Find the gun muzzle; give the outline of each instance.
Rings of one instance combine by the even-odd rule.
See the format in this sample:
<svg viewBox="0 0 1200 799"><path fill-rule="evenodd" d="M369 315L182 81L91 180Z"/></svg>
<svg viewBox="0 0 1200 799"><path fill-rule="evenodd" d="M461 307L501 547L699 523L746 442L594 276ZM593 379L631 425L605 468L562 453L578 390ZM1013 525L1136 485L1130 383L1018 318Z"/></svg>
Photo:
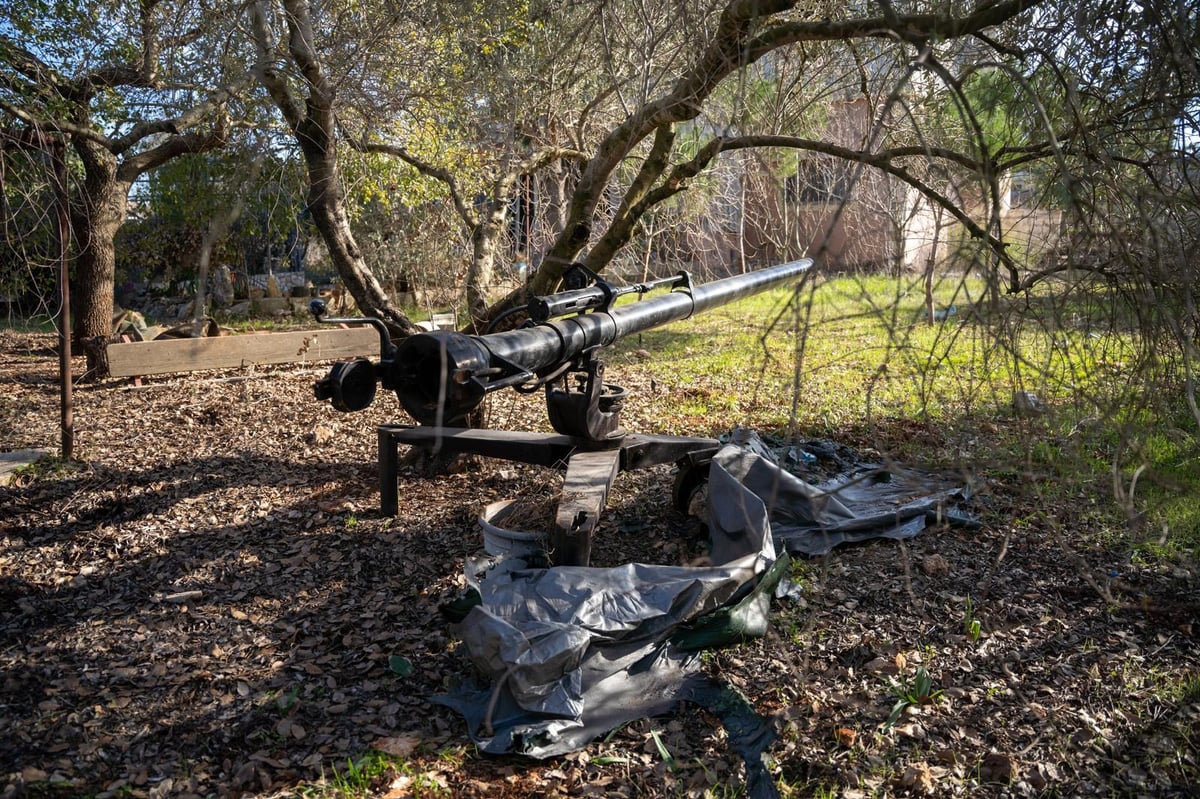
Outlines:
<svg viewBox="0 0 1200 799"><path fill-rule="evenodd" d="M322 401L328 400L338 411L351 412L362 410L369 406L373 400L376 390L377 378L375 366L366 358L359 358L352 361L335 363L328 375L314 384L314 393L317 400Z"/></svg>

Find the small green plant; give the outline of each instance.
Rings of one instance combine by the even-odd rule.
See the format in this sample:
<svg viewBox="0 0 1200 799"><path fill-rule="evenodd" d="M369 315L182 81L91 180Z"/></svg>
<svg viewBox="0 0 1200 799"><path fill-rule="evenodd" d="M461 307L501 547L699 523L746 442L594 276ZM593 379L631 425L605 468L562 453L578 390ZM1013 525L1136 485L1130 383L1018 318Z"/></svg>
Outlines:
<svg viewBox="0 0 1200 799"><path fill-rule="evenodd" d="M58 456L44 455L35 461L19 468L14 471L14 475L24 481L34 482L62 477L80 471L86 467L83 463L76 461L65 461Z"/></svg>
<svg viewBox="0 0 1200 799"><path fill-rule="evenodd" d="M678 765L675 758L667 747L660 734L657 730L652 730L651 735L658 753L663 762L671 773L678 771Z"/></svg>
<svg viewBox="0 0 1200 799"><path fill-rule="evenodd" d="M287 695L282 695L276 698L276 702L280 715L285 716L295 707L298 701L299 690L299 686L293 686Z"/></svg>
<svg viewBox="0 0 1200 799"><path fill-rule="evenodd" d="M353 514L349 514L346 518L344 522L344 527L347 529L353 529L357 527L358 523L357 517Z"/></svg>
<svg viewBox="0 0 1200 799"><path fill-rule="evenodd" d="M786 620L786 630L783 637L794 645L801 646L803 642L803 635L804 629L799 619L793 617Z"/></svg>
<svg viewBox="0 0 1200 799"><path fill-rule="evenodd" d="M442 749L438 750L437 755L438 760L443 766L453 768L461 768L467 758L469 750L466 746L459 745L455 746L449 746Z"/></svg>
<svg viewBox="0 0 1200 799"><path fill-rule="evenodd" d="M357 762L347 759L345 768L340 770L334 766L331 784L335 790L345 794L355 794L364 793L369 790L371 777L366 759Z"/></svg>
<svg viewBox="0 0 1200 799"><path fill-rule="evenodd" d="M964 620L964 630L966 634L972 642L977 642L981 635L981 621L975 616L972 599L968 593L966 600Z"/></svg>
<svg viewBox="0 0 1200 799"><path fill-rule="evenodd" d="M347 758L344 766L333 765L331 776L322 775L321 780L299 786L294 795L310 799L365 799L372 796L378 796L382 786L404 784L405 796L422 797L449 796L449 790L444 782L434 774L423 773L413 765L383 752L369 752L356 760Z"/></svg>
<svg viewBox="0 0 1200 799"><path fill-rule="evenodd" d="M922 666L917 668L911 679L905 675L901 675L899 679L890 685L890 693L897 698L884 727L889 728L893 726L909 706L922 706L935 702L943 690L934 688L932 679L925 668Z"/></svg>
<svg viewBox="0 0 1200 799"><path fill-rule="evenodd" d="M333 768L333 776L328 783L334 795L341 797L363 797L371 795L376 781L394 768L391 758L377 753L370 753L356 761L347 759L345 769Z"/></svg>
<svg viewBox="0 0 1200 799"><path fill-rule="evenodd" d="M1200 673L1193 673L1182 678L1179 687L1181 695L1181 701L1186 704L1196 703L1200 703Z"/></svg>
<svg viewBox="0 0 1200 799"><path fill-rule="evenodd" d="M588 762L597 765L628 765L630 761L627 757L616 755L606 755L593 758Z"/></svg>

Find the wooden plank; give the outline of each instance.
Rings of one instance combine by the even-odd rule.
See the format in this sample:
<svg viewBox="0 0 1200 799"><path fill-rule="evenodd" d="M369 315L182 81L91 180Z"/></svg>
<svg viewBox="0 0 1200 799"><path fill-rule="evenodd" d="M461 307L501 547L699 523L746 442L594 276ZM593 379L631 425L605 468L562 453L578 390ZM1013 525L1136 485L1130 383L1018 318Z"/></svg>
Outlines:
<svg viewBox="0 0 1200 799"><path fill-rule="evenodd" d="M345 328L328 327L317 330L215 337L158 340L146 342L110 344L107 349L110 371L113 377L139 376L216 369L236 368L251 364L307 363L360 356L377 357L379 353L379 334L371 327Z"/></svg>
<svg viewBox="0 0 1200 799"><path fill-rule="evenodd" d="M608 494L619 469L620 449L599 451L574 453L569 460L556 517L556 528L550 535L551 560L557 565L588 565L594 531L607 500Z"/></svg>
<svg viewBox="0 0 1200 799"><path fill-rule="evenodd" d="M10 483L14 473L19 469L33 464L43 457L51 456L53 452L46 448L36 448L11 451L11 452L0 453L0 486L5 486Z"/></svg>

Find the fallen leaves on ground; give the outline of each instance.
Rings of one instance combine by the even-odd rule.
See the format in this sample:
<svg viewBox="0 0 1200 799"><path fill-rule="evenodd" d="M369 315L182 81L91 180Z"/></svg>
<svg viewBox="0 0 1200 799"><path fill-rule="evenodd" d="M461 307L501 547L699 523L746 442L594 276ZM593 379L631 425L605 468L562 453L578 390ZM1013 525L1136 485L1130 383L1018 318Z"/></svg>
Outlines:
<svg viewBox="0 0 1200 799"><path fill-rule="evenodd" d="M543 494L559 478L550 470L475 460L450 475L404 474L397 518L379 515L374 427L405 418L386 391L368 411L344 416L311 398L311 384L324 370L282 368L245 374L166 377L135 388L116 380L75 390L78 465L40 467L0 492L0 770L6 798L33 786L46 796L275 796L323 784L374 752L394 765L367 785L368 795L404 797L420 785L456 796L700 796L742 784L742 769L717 721L696 708L626 726L577 753L548 761L482 757L471 747L462 719L426 701L471 670L437 608L464 589L464 560L482 547L475 516L490 501ZM1197 785L1196 729L1200 724L1194 568L1131 564L1126 554L1081 542L1079 552L1096 574L1121 569L1120 602L1106 604L1058 549L1047 520L1061 509L1023 506L1018 487L993 481L981 531L930 529L902 548L890 541L854 548L794 568L805 595L778 603L768 636L707 657L707 671L740 689L779 729L769 753L779 785L796 794L961 796L1104 791L1184 796ZM670 509L671 469L619 476L594 546L594 563L691 563L704 554L695 524ZM59 439L55 362L48 337L6 335L0 345L0 450L52 445ZM539 400L512 395L492 400L492 424L509 429L546 429ZM884 724L897 700L893 687L920 667L934 679L937 698L907 707L892 728ZM637 386L637 364L614 362L608 377ZM650 433L633 392L629 419ZM967 613L980 622L978 637L964 628ZM1018 516L1031 521L1016 535L1007 525Z"/></svg>

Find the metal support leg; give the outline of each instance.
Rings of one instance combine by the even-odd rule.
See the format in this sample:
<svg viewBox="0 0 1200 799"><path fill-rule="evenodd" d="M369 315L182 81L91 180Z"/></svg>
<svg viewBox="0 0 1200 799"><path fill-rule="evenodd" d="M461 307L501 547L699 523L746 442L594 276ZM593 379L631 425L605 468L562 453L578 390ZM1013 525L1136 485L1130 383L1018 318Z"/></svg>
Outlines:
<svg viewBox="0 0 1200 799"><path fill-rule="evenodd" d="M398 444L390 429L386 426L380 426L378 430L378 455L380 490L380 505L382 515L392 517L396 516L398 512Z"/></svg>
<svg viewBox="0 0 1200 799"><path fill-rule="evenodd" d="M449 454L466 453L558 468L566 465L562 496L557 512L555 529L550 533L551 560L558 565L588 565L594 533L617 472L634 470L691 457L692 461L715 452L720 443L714 439L643 435L628 435L621 439L599 444L604 449L590 449L598 444L566 435L391 424L378 427L380 502L382 516L395 516L398 512L398 446L402 445Z"/></svg>
<svg viewBox="0 0 1200 799"><path fill-rule="evenodd" d="M588 566L594 531L607 500L608 493L619 470L621 451L615 449L601 451L576 453L569 458L556 519L556 525L550 536L550 559L556 565Z"/></svg>
<svg viewBox="0 0 1200 799"><path fill-rule="evenodd" d="M383 425L380 430L387 428L394 441L430 452L437 452L449 455L463 453L547 466L559 466L565 462L570 454L582 446L578 440L565 435L448 427L392 425Z"/></svg>

